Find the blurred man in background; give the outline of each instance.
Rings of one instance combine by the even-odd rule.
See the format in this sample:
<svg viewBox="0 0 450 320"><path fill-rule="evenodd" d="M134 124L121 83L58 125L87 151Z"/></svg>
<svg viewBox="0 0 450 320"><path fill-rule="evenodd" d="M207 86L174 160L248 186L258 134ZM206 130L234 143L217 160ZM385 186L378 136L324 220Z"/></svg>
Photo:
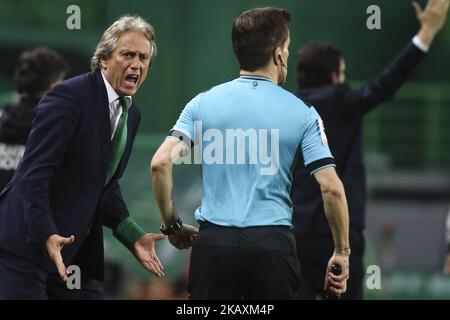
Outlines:
<svg viewBox="0 0 450 320"><path fill-rule="evenodd" d="M48 48L43 47L23 52L19 59L19 64L16 69L14 75L14 81L17 92L20 97L18 103L6 106L0 117L0 191L9 182L14 174L25 149L25 144L31 129L31 125L35 112L35 108L42 97L54 86L64 79L68 69L68 65L65 59L58 53Z"/></svg>
<svg viewBox="0 0 450 320"><path fill-rule="evenodd" d="M330 148L335 158L338 173L344 184L348 198L350 219L350 244L352 251L350 262L350 276L347 293L342 298L349 299L362 299L364 274L363 261L365 242L363 233L365 226L365 210L366 190L362 143L363 119L372 109L391 99L426 54L435 37L445 22L450 0L429 0L424 12L418 4L414 2L417 18L421 25L420 30L412 40L378 76L358 90L353 90L345 81L345 73L346 63L339 49L328 43L312 43L299 50L297 57L298 79L300 89L297 96L316 108L321 116L327 129ZM293 189L291 194L294 205L294 213L293 220L298 247L298 254L302 268L302 276L301 299L313 299L323 293L322 282L323 275L321 271L328 263L327 257L333 250L333 239L325 218L324 205L320 196L320 190L313 180L308 178L308 170L299 162L295 174Z"/></svg>
<svg viewBox="0 0 450 320"><path fill-rule="evenodd" d="M289 196L292 179L291 169L298 153L302 153L309 174L313 175L320 186L328 220L334 237L334 250L329 255L329 264L320 269L326 286L333 285L332 291L337 294L345 292L348 275L348 258L350 251L348 240L348 214L344 190L334 168L334 162L326 142L320 118L314 108L308 108L302 101L279 86L286 81L290 39L288 24L291 17L286 10L274 8L259 8L244 12L233 22L232 33L233 48L240 66L240 77L198 95L186 105L170 134L154 155L151 165L154 193L161 213L162 229L174 246L181 249L192 246L188 289L192 299L296 299L300 280L300 268L296 254L296 244L291 230L292 206ZM197 237L197 228L183 224L176 212L172 197L172 165L193 142L202 150L202 179L203 193L201 207L196 210L195 215L201 226ZM269 142L271 157L275 170L260 158ZM332 262L343 268L340 277L329 273ZM216 146L221 137L227 138Z"/></svg>
<svg viewBox="0 0 450 320"><path fill-rule="evenodd" d="M142 266L158 276L163 276L163 269L154 249L155 241L164 239L164 235L146 234L130 217L118 182L126 167L140 119L140 112L132 99L145 79L150 65L156 53L154 28L140 17L123 16L112 24L104 33L91 60L92 72L64 81L49 91L36 108L36 113L23 158L13 178L0 195L0 299L103 299L99 284L104 278L103 224L112 229L115 235L135 256ZM78 266L81 288L69 289L63 281L68 279L66 264Z"/></svg>

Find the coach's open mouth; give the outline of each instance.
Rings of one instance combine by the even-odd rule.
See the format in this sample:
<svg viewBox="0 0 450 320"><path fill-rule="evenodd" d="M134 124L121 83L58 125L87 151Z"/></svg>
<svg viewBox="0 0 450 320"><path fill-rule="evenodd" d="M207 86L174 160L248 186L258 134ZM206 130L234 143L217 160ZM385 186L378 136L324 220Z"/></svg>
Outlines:
<svg viewBox="0 0 450 320"><path fill-rule="evenodd" d="M135 74L131 74L127 76L126 76L125 80L128 84L133 86L137 84L139 79L139 75Z"/></svg>

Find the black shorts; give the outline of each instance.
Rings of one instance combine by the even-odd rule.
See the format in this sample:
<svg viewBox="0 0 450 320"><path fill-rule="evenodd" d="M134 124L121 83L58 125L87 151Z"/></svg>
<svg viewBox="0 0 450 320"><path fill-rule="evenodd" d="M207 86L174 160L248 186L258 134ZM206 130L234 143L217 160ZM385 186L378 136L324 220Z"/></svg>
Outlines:
<svg viewBox="0 0 450 320"><path fill-rule="evenodd" d="M300 282L300 265L297 258L295 239L289 227L279 226L273 226L242 228L218 226L207 222L201 222L199 236L193 241L190 269L188 290L191 294L190 299L210 299L214 300L231 299L237 300L244 299L280 299L284 300L296 298Z"/></svg>

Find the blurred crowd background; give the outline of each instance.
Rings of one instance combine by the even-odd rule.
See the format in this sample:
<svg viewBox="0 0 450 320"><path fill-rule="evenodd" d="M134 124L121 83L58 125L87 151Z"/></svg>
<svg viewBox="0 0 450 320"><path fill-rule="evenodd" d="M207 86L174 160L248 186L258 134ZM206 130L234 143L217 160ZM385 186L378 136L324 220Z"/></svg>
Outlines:
<svg viewBox="0 0 450 320"><path fill-rule="evenodd" d="M410 1L368 0L283 0L277 1L255 0L169 0L125 1L103 0L0 0L0 108L18 100L12 77L21 53L35 47L46 46L59 52L70 65L66 78L89 71L89 61L103 31L118 17L125 14L143 15L156 29L158 54L136 98L142 112L142 121L130 162L122 183L122 190L133 217L151 232L159 232L160 219L152 193L149 172L149 161L184 106L192 97L216 84L238 77L238 66L231 48L231 22L243 11L252 7L273 6L286 8L293 17L290 27L291 43L288 80L284 87L294 93L297 89L295 52L310 41L328 41L341 48L347 62L347 79L355 87L374 77L416 33L419 27ZM370 114L365 124L366 167L369 187L366 266L377 265L381 270L381 289L366 289L366 298L374 299L450 299L450 277L442 275L442 264L446 251L445 236L445 219L450 203L450 25L448 22L433 44L428 56L393 100ZM166 270L166 278L157 279L142 269L128 251L106 231L107 280L105 284L106 298L157 299L185 299L189 251L177 251L166 241L161 242L157 250ZM201 203L200 167L187 165L175 169L176 201L179 213L185 222L192 222L194 209ZM381 10L381 30L370 30L366 28L367 6L377 4ZM70 30L66 27L67 7L74 4L81 8L81 30Z"/></svg>

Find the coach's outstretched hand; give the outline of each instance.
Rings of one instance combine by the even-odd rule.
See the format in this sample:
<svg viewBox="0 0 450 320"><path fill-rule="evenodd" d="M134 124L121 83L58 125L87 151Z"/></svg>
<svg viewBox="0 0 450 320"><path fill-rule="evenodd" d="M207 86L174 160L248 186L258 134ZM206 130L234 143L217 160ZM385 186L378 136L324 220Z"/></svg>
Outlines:
<svg viewBox="0 0 450 320"><path fill-rule="evenodd" d="M142 265L143 267L157 276L160 277L164 276L164 270L163 266L156 253L155 248L155 243L166 238L166 236L162 234L157 234L147 233L137 240L134 245L134 250L133 252L135 256Z"/></svg>
<svg viewBox="0 0 450 320"><path fill-rule="evenodd" d="M197 228L190 225L184 224L183 224L180 230L177 232L171 235L169 235L169 242L175 247L181 250L189 248L192 244L193 239L194 240L198 233L198 229Z"/></svg>
<svg viewBox="0 0 450 320"><path fill-rule="evenodd" d="M429 0L425 9L426 10L422 10L419 4L414 1L413 5L415 9L417 18L421 24L421 28L417 35L422 41L425 45L430 46L436 34L440 31L444 24L446 20L448 12L450 0Z"/></svg>
<svg viewBox="0 0 450 320"><path fill-rule="evenodd" d="M75 238L73 235L67 238L54 234L47 238L45 245L49 256L51 260L56 266L59 275L62 281L66 282L68 278L67 274L67 270L62 258L61 252L64 246L72 244L74 242Z"/></svg>

